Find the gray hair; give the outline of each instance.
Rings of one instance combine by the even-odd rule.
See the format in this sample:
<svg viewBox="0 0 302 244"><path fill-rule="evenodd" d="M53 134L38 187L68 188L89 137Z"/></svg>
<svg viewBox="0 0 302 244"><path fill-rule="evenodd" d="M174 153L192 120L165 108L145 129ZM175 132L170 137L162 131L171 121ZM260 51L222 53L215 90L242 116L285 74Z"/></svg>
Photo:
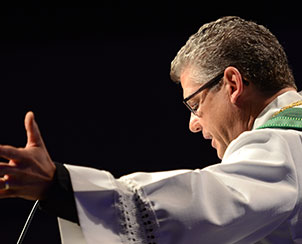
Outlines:
<svg viewBox="0 0 302 244"><path fill-rule="evenodd" d="M245 79L254 83L259 90L264 91L277 91L286 87L296 87L293 75L288 63L287 57L284 50L274 35L265 27L254 22L245 20L239 17L233 16L227 16L204 25L196 33L191 36L183 47L179 51L171 64L171 70L170 74L173 81L179 82L181 74L185 69L194 67L196 79L199 72L199 80L195 82L200 82L201 77L209 79L222 72L229 66L233 66L237 68Z"/></svg>

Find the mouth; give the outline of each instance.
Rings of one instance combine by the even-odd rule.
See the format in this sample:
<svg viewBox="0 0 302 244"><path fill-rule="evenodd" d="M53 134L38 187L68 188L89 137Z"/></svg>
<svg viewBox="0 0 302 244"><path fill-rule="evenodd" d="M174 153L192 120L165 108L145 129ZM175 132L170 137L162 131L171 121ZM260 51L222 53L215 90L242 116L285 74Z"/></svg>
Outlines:
<svg viewBox="0 0 302 244"><path fill-rule="evenodd" d="M211 134L203 131L203 135L204 139L209 140L211 140L213 137Z"/></svg>
<svg viewBox="0 0 302 244"><path fill-rule="evenodd" d="M203 131L203 135L204 139L209 140L211 140L211 146L216 149L216 142L212 135L210 133L204 132Z"/></svg>

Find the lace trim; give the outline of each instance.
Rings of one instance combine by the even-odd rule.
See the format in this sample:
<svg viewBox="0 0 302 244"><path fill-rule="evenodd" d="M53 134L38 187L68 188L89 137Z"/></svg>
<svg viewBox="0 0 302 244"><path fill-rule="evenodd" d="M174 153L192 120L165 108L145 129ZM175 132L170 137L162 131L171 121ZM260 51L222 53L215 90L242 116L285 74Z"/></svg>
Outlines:
<svg viewBox="0 0 302 244"><path fill-rule="evenodd" d="M128 188L128 192L120 192L116 200L116 206L117 208L121 226L121 230L120 235L123 243L128 244L158 244L157 238L155 233L158 226L154 213L151 207L149 202L144 199L143 191L130 180L124 180Z"/></svg>

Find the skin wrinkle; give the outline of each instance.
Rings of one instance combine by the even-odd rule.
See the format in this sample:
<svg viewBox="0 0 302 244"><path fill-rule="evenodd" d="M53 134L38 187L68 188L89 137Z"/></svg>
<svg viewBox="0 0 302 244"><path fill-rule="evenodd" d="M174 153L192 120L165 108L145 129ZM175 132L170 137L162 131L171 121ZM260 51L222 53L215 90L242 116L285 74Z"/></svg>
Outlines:
<svg viewBox="0 0 302 244"><path fill-rule="evenodd" d="M264 108L279 95L290 90L296 90L293 88L287 88L283 89L271 96L268 96L264 93L259 91L252 82L248 87L244 85L240 72L234 67L226 67L220 90L212 89L206 89L199 94L194 99L199 100L199 106L197 111L198 116L191 114L189 126L190 130L195 133L202 132L205 139L212 139L212 145L217 151L218 157L222 159L225 151L229 144L241 134L242 132L251 130L255 120ZM194 68L189 67L181 74L181 83L183 90L183 96L186 97L195 92L201 86L192 79L195 75Z"/></svg>

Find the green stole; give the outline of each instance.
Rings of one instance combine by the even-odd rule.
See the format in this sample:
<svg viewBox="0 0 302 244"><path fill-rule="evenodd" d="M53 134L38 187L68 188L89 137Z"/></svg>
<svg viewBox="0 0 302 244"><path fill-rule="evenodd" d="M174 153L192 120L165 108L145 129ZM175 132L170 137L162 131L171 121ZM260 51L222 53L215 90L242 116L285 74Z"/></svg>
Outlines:
<svg viewBox="0 0 302 244"><path fill-rule="evenodd" d="M288 108L274 116L270 119L263 125L257 128L257 129L270 128L292 129L293 129L302 131L302 108L292 107L294 108Z"/></svg>

